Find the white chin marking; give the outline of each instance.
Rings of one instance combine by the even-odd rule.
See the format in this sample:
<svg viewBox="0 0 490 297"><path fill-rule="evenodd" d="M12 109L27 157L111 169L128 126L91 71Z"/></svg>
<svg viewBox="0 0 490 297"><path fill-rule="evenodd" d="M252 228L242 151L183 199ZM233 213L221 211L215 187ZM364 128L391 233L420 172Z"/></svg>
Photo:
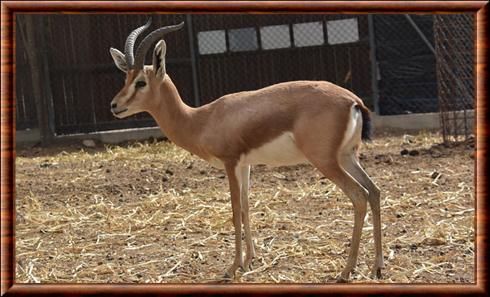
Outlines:
<svg viewBox="0 0 490 297"><path fill-rule="evenodd" d="M285 166L306 163L307 159L297 146L294 137L293 133L288 131L257 148L252 150L246 154L241 156L240 161L241 165L255 165L262 164L272 166Z"/></svg>
<svg viewBox="0 0 490 297"><path fill-rule="evenodd" d="M115 117L121 119L129 116L133 113L130 113L128 109L125 110L121 112L117 113L112 112Z"/></svg>
<svg viewBox="0 0 490 297"><path fill-rule="evenodd" d="M121 119L126 117L126 112L127 111L116 114L113 114L115 117Z"/></svg>

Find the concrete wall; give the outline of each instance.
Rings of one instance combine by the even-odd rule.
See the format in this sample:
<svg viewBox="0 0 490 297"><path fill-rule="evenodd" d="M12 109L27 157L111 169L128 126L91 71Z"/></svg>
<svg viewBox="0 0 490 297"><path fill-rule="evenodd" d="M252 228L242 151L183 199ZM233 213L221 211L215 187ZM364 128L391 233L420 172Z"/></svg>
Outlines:
<svg viewBox="0 0 490 297"><path fill-rule="evenodd" d="M158 127L151 127L149 128L143 128L127 129L106 131L94 133L82 134L67 135L55 137L54 142L73 141L80 141L81 144L83 140L89 139L109 144L115 144L126 141L138 141L148 139L152 137L157 139L165 137ZM17 131L16 136L16 146L19 148L25 148L39 143L40 139L40 132L37 128L32 130L22 131Z"/></svg>
<svg viewBox="0 0 490 297"><path fill-rule="evenodd" d="M410 132L424 130L441 130L440 113L424 113L422 114L406 114L402 115L382 116L378 116L373 114L373 123L375 129L390 129ZM469 129L473 129L474 123L474 110L466 111L467 119L469 119L467 122ZM457 116L460 117L462 116L462 112L456 112Z"/></svg>
<svg viewBox="0 0 490 297"><path fill-rule="evenodd" d="M385 116L372 115L374 129L383 129L396 130L402 132L415 132L423 130L440 130L440 113L425 113L423 114L412 114ZM164 136L158 127L142 128L106 131L102 132L85 134L80 134L56 137L55 141L74 140L80 140L80 142L87 139L91 139L105 143L114 144L126 141L133 141L142 140L150 138L163 138ZM17 131L16 138L17 147L24 147L33 145L39 142L41 136L38 129L23 131ZM469 119L474 118L474 111L471 110L466 112ZM469 129L473 129L474 120L468 121Z"/></svg>

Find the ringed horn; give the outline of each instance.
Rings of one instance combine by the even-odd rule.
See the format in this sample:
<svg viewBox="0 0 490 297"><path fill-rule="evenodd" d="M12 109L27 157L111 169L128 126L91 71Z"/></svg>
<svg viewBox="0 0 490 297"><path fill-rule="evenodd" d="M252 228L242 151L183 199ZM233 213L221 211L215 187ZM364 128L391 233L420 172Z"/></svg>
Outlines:
<svg viewBox="0 0 490 297"><path fill-rule="evenodd" d="M129 69L142 69L144 64L144 59L147 52L150 48L153 43L168 33L179 30L184 26L184 22L181 22L180 24L162 27L153 31L144 38L138 47L136 51L136 55L133 54L133 50L135 42L137 37L151 25L151 18L149 18L146 24L132 31L129 35L126 41L125 46L125 52L126 62Z"/></svg>

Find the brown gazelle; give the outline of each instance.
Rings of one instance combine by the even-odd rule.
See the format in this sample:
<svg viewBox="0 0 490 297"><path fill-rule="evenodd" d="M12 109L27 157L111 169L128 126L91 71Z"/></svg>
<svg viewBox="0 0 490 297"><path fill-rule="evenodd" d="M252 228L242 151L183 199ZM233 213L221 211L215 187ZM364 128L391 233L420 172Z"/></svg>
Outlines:
<svg viewBox="0 0 490 297"><path fill-rule="evenodd" d="M369 139L370 125L369 112L359 97L346 89L325 81L299 81L280 83L259 90L242 92L226 95L209 104L196 108L189 107L182 100L175 86L165 70L166 43L162 39L165 34L182 28L183 24L159 28L144 38L133 56L133 46L138 35L150 26L149 22L131 32L126 41L124 54L111 47L110 52L117 67L126 73L125 85L111 102L111 110L116 117L123 118L141 112L147 112L151 114L167 137L177 145L206 160L214 166L225 169L229 182L235 238L235 259L224 276L231 279L239 266L248 271L255 253L250 227L248 192L251 165L262 164L276 166L309 163L315 167L327 178L336 184L352 201L354 209L354 227L347 264L337 280L346 282L357 261L360 240L368 202L372 210L375 251L375 260L372 270L373 276L380 277L383 264L380 213L380 191L359 164L357 152L362 140ZM144 67L144 58L151 45L157 41L153 54L153 65ZM245 261L242 255L242 222L244 227L246 250Z"/></svg>

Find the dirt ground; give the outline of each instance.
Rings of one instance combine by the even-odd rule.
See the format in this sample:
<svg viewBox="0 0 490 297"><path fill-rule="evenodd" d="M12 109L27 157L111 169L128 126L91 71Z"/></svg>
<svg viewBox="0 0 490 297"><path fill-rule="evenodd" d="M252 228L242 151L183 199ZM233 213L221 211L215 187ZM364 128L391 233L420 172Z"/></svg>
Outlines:
<svg viewBox="0 0 490 297"><path fill-rule="evenodd" d="M226 178L223 171L211 167L204 162L168 142L162 141L149 141L118 146L97 144L95 148L85 147L80 143L48 148L33 148L17 152L16 167L16 282L43 283L87 282L108 283L213 282L219 279L233 260L234 246L231 206ZM475 281L474 220L474 149L472 141L446 147L438 144L442 138L436 134L422 133L417 135L380 135L362 147L361 162L382 192L382 226L385 267L382 280L371 280L369 273L374 260L374 248L370 211L364 226L357 269L351 277L353 282L420 283L466 283ZM291 282L314 283L329 282L337 277L346 262L353 223L353 208L348 198L310 165L271 169L263 166L252 167L251 184L251 220L257 255L250 272L237 271L235 282Z"/></svg>

